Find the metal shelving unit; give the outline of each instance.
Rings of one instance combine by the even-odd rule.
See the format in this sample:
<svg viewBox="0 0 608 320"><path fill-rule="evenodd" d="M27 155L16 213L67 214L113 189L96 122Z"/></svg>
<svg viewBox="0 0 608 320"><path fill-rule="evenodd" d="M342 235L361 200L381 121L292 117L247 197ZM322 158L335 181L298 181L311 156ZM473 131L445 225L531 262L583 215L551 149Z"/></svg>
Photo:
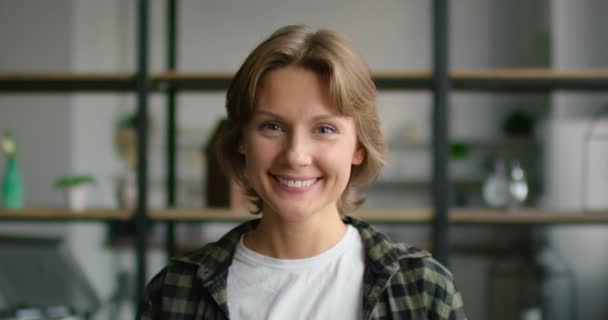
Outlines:
<svg viewBox="0 0 608 320"><path fill-rule="evenodd" d="M135 288L139 298L147 279L146 259L148 247L145 234L151 221L167 223L167 241L165 250L171 255L176 250L174 223L185 222L236 222L251 218L250 214L210 209L175 209L177 191L176 140L176 94L187 91L217 91L226 89L232 76L230 73L183 73L176 70L177 4L175 0L167 0L167 72L149 75L148 56L149 51L148 0L138 0L137 22L137 70L135 74L122 73L100 74L0 74L0 93L19 92L137 92L141 142L138 147L138 183L139 193L137 210L133 213L122 210L104 209L73 212L63 209L48 209L0 210L0 221L55 222L86 221L94 222L115 220L120 221L135 220L137 227L136 243L137 277ZM433 229L432 249L436 258L446 264L448 260L448 234L450 225L579 225L608 223L608 212L587 212L583 215L573 212L552 212L530 209L514 212L480 209L450 209L447 201L449 197L448 138L447 126L448 96L451 91L549 92L555 90L608 91L608 70L583 70L561 71L542 69L481 70L475 71L450 71L448 57L448 17L449 9L447 0L433 0L433 71L408 72L379 72L372 75L380 90L430 90L433 94L433 208L388 210L362 210L354 215L373 223L410 224L431 224ZM148 96L152 92L161 92L167 95L167 146L167 210L150 210L147 206L147 135L142 133L147 131Z"/></svg>

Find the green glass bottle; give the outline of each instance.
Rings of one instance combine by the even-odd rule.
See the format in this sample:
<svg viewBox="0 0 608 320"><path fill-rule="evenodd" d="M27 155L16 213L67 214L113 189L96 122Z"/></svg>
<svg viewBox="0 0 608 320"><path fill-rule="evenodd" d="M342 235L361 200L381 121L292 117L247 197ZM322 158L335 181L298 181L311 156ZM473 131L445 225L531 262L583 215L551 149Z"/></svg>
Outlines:
<svg viewBox="0 0 608 320"><path fill-rule="evenodd" d="M2 186L2 203L4 208L11 209L19 209L23 208L23 180L15 157L9 157L4 175Z"/></svg>
<svg viewBox="0 0 608 320"><path fill-rule="evenodd" d="M9 209L18 209L23 208L23 198L24 193L23 180L17 162L17 145L15 140L12 136L10 132L6 132L0 142L0 146L7 156L7 164L2 183L2 206Z"/></svg>

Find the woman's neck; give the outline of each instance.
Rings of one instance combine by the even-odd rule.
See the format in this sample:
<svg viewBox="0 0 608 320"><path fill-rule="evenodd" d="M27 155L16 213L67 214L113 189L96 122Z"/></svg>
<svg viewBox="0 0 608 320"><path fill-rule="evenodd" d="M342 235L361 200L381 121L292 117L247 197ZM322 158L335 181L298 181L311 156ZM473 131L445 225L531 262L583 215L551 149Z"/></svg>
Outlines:
<svg viewBox="0 0 608 320"><path fill-rule="evenodd" d="M263 215L261 220L256 229L245 236L244 240L244 244L247 248L264 255L280 259L298 259L310 257L318 255L326 251L331 248L342 239L347 229L338 213L329 217L312 217L304 221L292 222L280 220L272 215Z"/></svg>

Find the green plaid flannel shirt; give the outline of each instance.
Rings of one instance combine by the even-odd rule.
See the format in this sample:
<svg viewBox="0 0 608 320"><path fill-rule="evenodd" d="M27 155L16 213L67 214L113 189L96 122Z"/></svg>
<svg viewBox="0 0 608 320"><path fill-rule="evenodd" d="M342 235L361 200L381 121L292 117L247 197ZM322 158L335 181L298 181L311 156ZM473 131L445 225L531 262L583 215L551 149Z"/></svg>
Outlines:
<svg viewBox="0 0 608 320"><path fill-rule="evenodd" d="M406 244L390 242L383 234L375 230L366 223L350 217L344 217L345 223L352 224L361 234L366 252L364 278L363 319L368 320L392 319L433 320L465 320L462 296L455 287L451 273L430 256L428 252ZM209 244L191 254L175 259L152 279L145 291L143 300L140 305L138 319L144 320L229 319L229 313L226 297L228 271L238 242L243 234L255 228L259 220L254 220L240 225L228 233L217 242Z"/></svg>

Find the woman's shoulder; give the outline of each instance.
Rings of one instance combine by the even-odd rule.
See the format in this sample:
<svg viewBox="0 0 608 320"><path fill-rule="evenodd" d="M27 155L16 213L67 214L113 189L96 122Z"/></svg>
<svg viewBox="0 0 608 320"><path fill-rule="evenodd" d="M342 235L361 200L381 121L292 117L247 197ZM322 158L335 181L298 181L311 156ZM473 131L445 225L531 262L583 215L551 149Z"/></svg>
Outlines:
<svg viewBox="0 0 608 320"><path fill-rule="evenodd" d="M394 241L382 232L377 230L366 222L346 215L344 218L345 223L349 224L355 227L359 232L367 252L372 259L384 263L394 262L404 259L422 259L432 256L429 252L413 245L407 243Z"/></svg>
<svg viewBox="0 0 608 320"><path fill-rule="evenodd" d="M384 269L388 272L396 272L397 276L394 280L403 282L408 284L417 283L421 283L439 286L451 292L455 291L454 284L454 279L452 273L438 261L432 257L431 253L414 245L402 242L393 241L388 237L365 222L348 216L345 221L358 229L361 235L367 252L367 256L375 268Z"/></svg>

